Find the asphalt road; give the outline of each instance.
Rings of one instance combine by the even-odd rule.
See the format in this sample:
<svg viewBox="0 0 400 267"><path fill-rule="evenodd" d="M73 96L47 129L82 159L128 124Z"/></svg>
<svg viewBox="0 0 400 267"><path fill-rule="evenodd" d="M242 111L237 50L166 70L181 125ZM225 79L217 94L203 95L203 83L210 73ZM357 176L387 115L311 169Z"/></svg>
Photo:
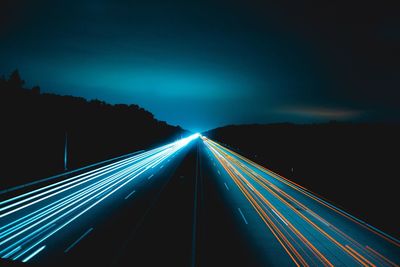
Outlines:
<svg viewBox="0 0 400 267"><path fill-rule="evenodd" d="M60 178L2 194L0 205L0 255L5 265L19 265L25 260L28 266L252 266L358 266L396 266L400 261L399 241L370 227L331 205L307 190L261 167L206 138L197 138L158 149L139 153Z"/></svg>
<svg viewBox="0 0 400 267"><path fill-rule="evenodd" d="M400 261L399 241L334 206L320 197L304 188L290 181L222 146L210 140L203 138L209 160L213 162L217 179L221 188L225 187L226 203L232 208L232 212L237 214L237 220L242 220L243 230L247 240L251 240L255 250L261 253L265 265L285 266L290 264L301 266L309 265L314 266L397 266ZM358 197L356 191L354 197ZM286 257L281 255L286 253Z"/></svg>

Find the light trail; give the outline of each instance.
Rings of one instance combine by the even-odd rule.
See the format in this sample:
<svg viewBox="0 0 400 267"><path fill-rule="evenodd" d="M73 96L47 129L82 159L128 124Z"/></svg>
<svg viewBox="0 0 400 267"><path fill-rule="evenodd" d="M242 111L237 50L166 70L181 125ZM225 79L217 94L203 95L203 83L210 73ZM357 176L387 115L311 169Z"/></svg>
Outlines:
<svg viewBox="0 0 400 267"><path fill-rule="evenodd" d="M46 241L62 229L82 216L118 191L125 187L148 170L152 169L161 164L174 155L188 144L200 135L196 134L170 144L128 157L95 169L86 172L30 191L4 200L0 202L0 257L14 260L29 261L40 252L46 248Z"/></svg>
<svg viewBox="0 0 400 267"><path fill-rule="evenodd" d="M394 245L400 247L400 240L396 239L395 237L391 236L384 232L371 225L336 207L316 194L310 190L282 176L242 156L231 150L228 152L235 156L271 177L283 183L302 194L308 197L332 210L337 213L358 224L364 228L376 234L390 242ZM221 145L208 139L212 143L224 149Z"/></svg>
<svg viewBox="0 0 400 267"><path fill-rule="evenodd" d="M357 264L363 266L399 266L391 260L372 249L366 244L362 244L365 240L357 241L337 225L337 221L333 222L328 219L318 211L328 208L345 218L365 227L376 234L375 238L383 237L380 242L391 241L385 244L395 244L393 249L398 251L399 245L395 239L382 232L369 227L354 217L340 210L303 187L292 182L247 159L231 150L205 137L202 137L203 143L237 186L239 190L245 197L268 228L279 242L290 257L297 266L321 265L326 266L347 265L351 266ZM301 196L293 195L292 189ZM316 203L309 203L310 199ZM288 186L289 190L284 186Z"/></svg>

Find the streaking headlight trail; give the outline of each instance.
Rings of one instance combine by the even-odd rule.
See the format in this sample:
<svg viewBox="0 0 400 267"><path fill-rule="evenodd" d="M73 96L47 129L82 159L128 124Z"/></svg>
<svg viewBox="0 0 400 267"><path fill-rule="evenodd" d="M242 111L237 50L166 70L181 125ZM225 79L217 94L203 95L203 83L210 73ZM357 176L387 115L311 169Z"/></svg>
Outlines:
<svg viewBox="0 0 400 267"><path fill-rule="evenodd" d="M102 202L127 185L142 174L154 168L175 154L193 140L199 137L199 134L195 134L167 145L147 151L77 175L44 186L4 200L0 202L0 257L18 261L26 262L46 249L46 241L66 226L70 224L96 206L100 206Z"/></svg>
<svg viewBox="0 0 400 267"><path fill-rule="evenodd" d="M246 225L250 223L247 219L252 218L253 222L262 220L261 226L248 231L253 231L255 236L260 238L262 231L272 233L280 245L296 266L398 266L400 242L396 239L356 218L322 199L303 187L292 182L255 163L233 151L205 137L201 137L210 157L220 164L216 168L221 169L222 176L218 176L228 189L226 193L236 200L231 203L239 203L248 207L246 215L239 207L233 210L238 210ZM231 183L237 186L235 190L228 188L227 182L231 178Z"/></svg>

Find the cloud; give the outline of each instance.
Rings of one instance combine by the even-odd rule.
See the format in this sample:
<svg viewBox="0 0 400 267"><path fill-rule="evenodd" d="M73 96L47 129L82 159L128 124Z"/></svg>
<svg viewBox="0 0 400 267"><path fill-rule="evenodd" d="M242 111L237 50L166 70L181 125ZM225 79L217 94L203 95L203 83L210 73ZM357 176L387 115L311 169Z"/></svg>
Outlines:
<svg viewBox="0 0 400 267"><path fill-rule="evenodd" d="M306 118L315 119L324 119L345 120L359 118L364 112L360 110L341 108L316 107L315 107L287 107L279 109L279 113L298 116Z"/></svg>

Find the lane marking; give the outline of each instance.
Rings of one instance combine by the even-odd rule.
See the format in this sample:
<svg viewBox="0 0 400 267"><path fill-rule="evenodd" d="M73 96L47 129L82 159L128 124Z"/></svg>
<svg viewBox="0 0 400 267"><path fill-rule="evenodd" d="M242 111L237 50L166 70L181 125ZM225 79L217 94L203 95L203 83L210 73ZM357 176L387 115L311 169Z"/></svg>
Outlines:
<svg viewBox="0 0 400 267"><path fill-rule="evenodd" d="M93 230L93 228L91 228L89 229L74 242L63 252L66 253L70 250L79 242Z"/></svg>
<svg viewBox="0 0 400 267"><path fill-rule="evenodd" d="M313 212L309 210L306 211L313 216L315 218L324 224L329 227L331 225L328 223L323 219L319 216Z"/></svg>
<svg viewBox="0 0 400 267"><path fill-rule="evenodd" d="M221 174L219 170L217 171L220 176Z"/></svg>
<svg viewBox="0 0 400 267"><path fill-rule="evenodd" d="M164 166L165 165L161 165L160 169L162 169Z"/></svg>
<svg viewBox="0 0 400 267"><path fill-rule="evenodd" d="M245 217L240 208L238 208L238 210L240 213L246 225L248 224L248 223Z"/></svg>
<svg viewBox="0 0 400 267"><path fill-rule="evenodd" d="M34 216L31 218L26 215L0 228L12 226L11 231L24 227L33 220L37 221L18 233L16 233L0 242L1 245L44 222L45 226L50 225L60 219L67 216L67 221L58 226L49 233L27 249L17 255L14 259L27 256L26 253L30 254L36 249L42 245L44 241L78 218L121 188L146 171L153 165L157 165L159 162L185 146L187 143L178 142L167 146L168 149L162 148L161 152L153 153L153 155L140 160L137 164L129 165L125 162L116 164L122 169L104 179L102 178L90 185L84 185L81 189L58 200L56 205L53 207L49 204L33 212ZM37 203L44 200L44 195L57 190L55 193L45 196L48 198L53 195L57 195L66 190L71 189L71 183L76 188L76 178L68 178L67 189L63 181L55 184L37 189L19 196L26 196L41 192L12 204L14 208L15 204L20 202L24 203L32 199L38 199L33 202ZM43 228L43 226L18 240L12 245L16 246L24 241ZM89 174L87 173L77 180L83 183L89 180L85 176ZM58 218L54 218L52 214L47 215L56 209L59 209L55 214ZM94 198L106 192L106 195L97 200ZM88 172L95 175L100 170L95 170ZM87 194L87 199L81 199L81 194ZM20 222L16 228L11 224L15 222ZM68 210L59 215L57 214L67 209ZM60 188L59 183L63 186L60 193ZM12 198L9 202L20 198ZM101 169L110 169L110 166ZM131 177L130 173L136 174ZM96 179L93 176L90 180ZM6 216L3 213L0 217ZM27 218L27 221L21 221ZM27 207L26 203L23 208ZM32 201L29 205L33 205ZM12 212L16 212L15 208ZM154 151L159 151L159 148ZM109 192L110 188L113 191ZM26 258L27 261L31 258ZM115 163L113 169L115 170Z"/></svg>
<svg viewBox="0 0 400 267"><path fill-rule="evenodd" d="M34 252L23 260L21 261L25 263L28 261L44 249L46 247L45 245L43 246Z"/></svg>
<svg viewBox="0 0 400 267"><path fill-rule="evenodd" d="M196 172L194 188L193 210L193 218L192 239L192 247L191 262L191 266L194 267L196 266L196 249L197 223L198 218L197 220L198 213L197 215L198 209L198 192L199 188L198 183L200 171L199 168L199 147L197 144L196 149Z"/></svg>
<svg viewBox="0 0 400 267"><path fill-rule="evenodd" d="M155 175L153 174L151 174L147 179L149 180L150 179Z"/></svg>
<svg viewBox="0 0 400 267"><path fill-rule="evenodd" d="M283 220L281 216L280 216L272 209L271 209L276 216L286 225L288 226L288 224Z"/></svg>
<svg viewBox="0 0 400 267"><path fill-rule="evenodd" d="M125 199L127 199L133 194L137 191L134 190L126 196Z"/></svg>
<svg viewBox="0 0 400 267"><path fill-rule="evenodd" d="M230 191L228 186L224 181L225 186L228 191Z"/></svg>

